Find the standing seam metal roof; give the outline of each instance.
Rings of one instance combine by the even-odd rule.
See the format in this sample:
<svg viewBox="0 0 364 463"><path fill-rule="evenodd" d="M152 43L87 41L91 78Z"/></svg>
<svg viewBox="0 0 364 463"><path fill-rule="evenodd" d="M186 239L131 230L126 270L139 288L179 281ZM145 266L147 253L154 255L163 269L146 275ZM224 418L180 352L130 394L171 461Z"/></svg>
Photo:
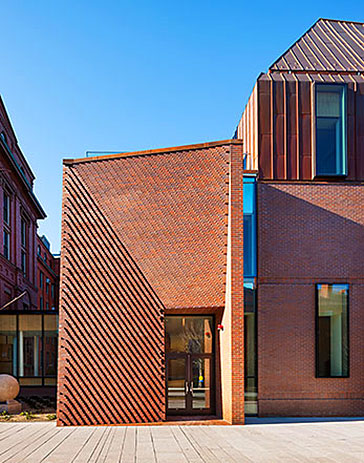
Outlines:
<svg viewBox="0 0 364 463"><path fill-rule="evenodd" d="M321 18L302 36L279 58L270 66L269 72L319 72L342 73L360 73L364 72L364 23L326 19Z"/></svg>

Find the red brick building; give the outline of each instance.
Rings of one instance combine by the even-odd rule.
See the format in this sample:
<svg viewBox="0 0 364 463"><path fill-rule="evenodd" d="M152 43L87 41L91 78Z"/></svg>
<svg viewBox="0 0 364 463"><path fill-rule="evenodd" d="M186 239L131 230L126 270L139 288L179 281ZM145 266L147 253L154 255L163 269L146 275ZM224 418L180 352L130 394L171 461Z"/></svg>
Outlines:
<svg viewBox="0 0 364 463"><path fill-rule="evenodd" d="M39 310L53 311L58 310L59 294L59 279L60 257L51 253L50 248L50 244L45 235L41 237L37 236L37 273L38 301L37 306Z"/></svg>
<svg viewBox="0 0 364 463"><path fill-rule="evenodd" d="M46 218L45 213L33 192L34 176L19 146L4 105L0 97L0 201L1 205L0 222L0 339L0 372L14 375L20 382L22 394L29 393L55 394L57 362L57 334L59 270L59 259L55 259L47 248L46 239L37 235L37 221ZM44 280L44 289L40 288L39 276L42 272Z"/></svg>
<svg viewBox="0 0 364 463"><path fill-rule="evenodd" d="M63 197L58 419L59 425L163 421L178 416L220 417L233 424L243 423L245 414L264 416L364 415L364 263L364 182L364 24L321 19L258 79L233 140L155 150L65 161Z"/></svg>

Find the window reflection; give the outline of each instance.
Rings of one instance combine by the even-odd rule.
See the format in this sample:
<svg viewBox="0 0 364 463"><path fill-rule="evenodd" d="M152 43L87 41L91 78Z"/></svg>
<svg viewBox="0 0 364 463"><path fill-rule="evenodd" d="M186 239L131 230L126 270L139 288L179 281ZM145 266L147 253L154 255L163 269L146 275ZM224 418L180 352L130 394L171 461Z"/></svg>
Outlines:
<svg viewBox="0 0 364 463"><path fill-rule="evenodd" d="M245 385L245 413L248 414L253 415L257 414L257 354L256 350L257 346L256 341L256 290L253 282L246 279L244 282L244 335Z"/></svg>
<svg viewBox="0 0 364 463"><path fill-rule="evenodd" d="M19 376L32 377L37 377L42 375L42 360L41 356L42 346L42 324L41 315L19 315Z"/></svg>
<svg viewBox="0 0 364 463"><path fill-rule="evenodd" d="M44 376L55 376L57 371L57 315L45 315L44 318Z"/></svg>
<svg viewBox="0 0 364 463"><path fill-rule="evenodd" d="M18 378L21 385L56 385L57 363L58 314L0 314L0 374L10 374Z"/></svg>
<svg viewBox="0 0 364 463"><path fill-rule="evenodd" d="M244 277L252 277L256 276L256 210L255 177L251 176L244 176L243 191L243 207L244 241L243 245L244 263L243 261L244 269Z"/></svg>
<svg viewBox="0 0 364 463"><path fill-rule="evenodd" d="M341 175L346 174L346 126L345 122L346 118L346 87L342 85L318 84L316 87L316 175Z"/></svg>
<svg viewBox="0 0 364 463"><path fill-rule="evenodd" d="M198 353L212 353L213 334L212 317L208 317L186 316L182 317L178 316L170 316L166 318L166 352L173 352Z"/></svg>
<svg viewBox="0 0 364 463"><path fill-rule="evenodd" d="M16 330L16 315L1 315L0 332L0 373L5 374L16 375L17 366L16 363L17 356L16 353L17 349Z"/></svg>
<svg viewBox="0 0 364 463"><path fill-rule="evenodd" d="M348 376L348 361L349 357L348 346L348 314L347 309L348 289L348 285L344 284L317 284L318 298L318 312L317 355L318 363L317 368L319 377L337 377Z"/></svg>

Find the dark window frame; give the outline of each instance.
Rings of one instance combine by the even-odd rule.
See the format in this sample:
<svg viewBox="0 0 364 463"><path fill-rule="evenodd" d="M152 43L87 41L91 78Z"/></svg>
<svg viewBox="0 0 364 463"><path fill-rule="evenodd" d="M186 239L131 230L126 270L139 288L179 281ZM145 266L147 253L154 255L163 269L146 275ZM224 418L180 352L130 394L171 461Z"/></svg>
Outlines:
<svg viewBox="0 0 364 463"><path fill-rule="evenodd" d="M350 378L350 284L346 282L316 282L315 285L315 379L345 379ZM348 352L347 365L347 375L319 375L319 290L318 285L346 285L347 287L347 348Z"/></svg>
<svg viewBox="0 0 364 463"><path fill-rule="evenodd" d="M313 90L314 88L314 119L313 117L314 125L314 150L315 154L314 159L314 176L320 178L343 178L348 176L348 151L347 128L347 83L327 82L314 83ZM342 152L343 171L339 173L321 173L317 171L318 158L317 139L317 119L321 116L317 116L318 111L317 104L317 93L322 89L328 89L328 87L334 88L341 88L342 96L344 99L344 107L340 109L342 113L343 135L346 140L342 140L342 149L346 152ZM335 94L334 90L331 91Z"/></svg>

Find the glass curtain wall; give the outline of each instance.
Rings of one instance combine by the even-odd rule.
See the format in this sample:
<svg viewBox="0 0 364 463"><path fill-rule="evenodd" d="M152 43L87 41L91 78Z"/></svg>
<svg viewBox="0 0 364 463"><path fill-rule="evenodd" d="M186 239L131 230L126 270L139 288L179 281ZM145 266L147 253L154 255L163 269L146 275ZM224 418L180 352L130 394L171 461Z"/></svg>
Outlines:
<svg viewBox="0 0 364 463"><path fill-rule="evenodd" d="M256 318L256 278L257 270L256 247L256 179L254 175L244 175L243 192L244 226L244 241L243 245L244 255L244 325L245 371L245 412L248 416L257 414L257 341L256 333L257 329Z"/></svg>
<svg viewBox="0 0 364 463"><path fill-rule="evenodd" d="M25 386L51 386L56 385L57 361L58 315L54 314L17 314L0 314L0 374L10 374L18 378L20 385Z"/></svg>

